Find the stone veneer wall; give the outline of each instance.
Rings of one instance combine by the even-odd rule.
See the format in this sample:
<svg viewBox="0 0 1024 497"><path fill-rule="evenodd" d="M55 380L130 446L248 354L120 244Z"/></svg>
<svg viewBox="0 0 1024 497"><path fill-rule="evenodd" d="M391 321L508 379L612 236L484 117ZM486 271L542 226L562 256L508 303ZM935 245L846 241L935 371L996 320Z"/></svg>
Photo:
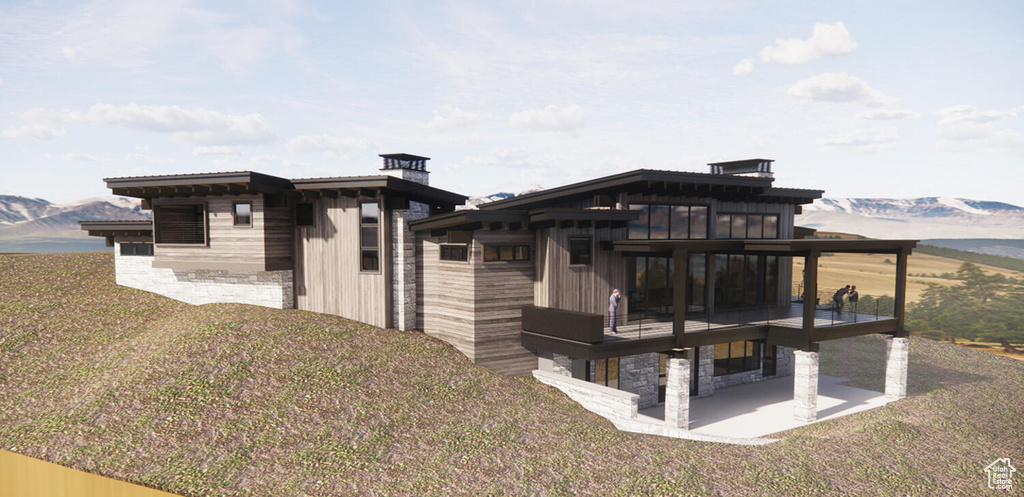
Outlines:
<svg viewBox="0 0 1024 497"><path fill-rule="evenodd" d="M121 256L118 242L114 249L116 284L155 293L187 303L197 305L212 303L243 303L281 309L294 307L294 297L293 274L292 270L267 271L182 270L152 267L153 256Z"/></svg>
<svg viewBox="0 0 1024 497"><path fill-rule="evenodd" d="M618 389L624 391L639 394L639 408L644 409L658 404L659 371L659 353L649 353L630 356L619 357L619 370Z"/></svg>
<svg viewBox="0 0 1024 497"><path fill-rule="evenodd" d="M416 314L417 310L416 289L416 257L415 248L416 242L415 235L408 226L410 222L427 217L429 213L429 206L418 202L409 202L409 209L392 211L391 235L392 263L392 297L393 301L392 312L392 321L394 328L405 331L416 329Z"/></svg>
<svg viewBox="0 0 1024 497"><path fill-rule="evenodd" d="M698 380L698 387L697 398L712 396L715 388L714 367L714 345L699 347Z"/></svg>

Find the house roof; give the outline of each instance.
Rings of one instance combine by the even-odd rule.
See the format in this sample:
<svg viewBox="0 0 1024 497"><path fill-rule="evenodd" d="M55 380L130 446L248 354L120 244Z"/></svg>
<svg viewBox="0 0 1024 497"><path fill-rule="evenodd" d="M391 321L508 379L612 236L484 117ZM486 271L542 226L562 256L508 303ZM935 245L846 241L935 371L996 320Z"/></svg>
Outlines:
<svg viewBox="0 0 1024 497"><path fill-rule="evenodd" d="M411 200L433 205L439 205L449 209L466 201L467 197L451 192L391 176L359 176L320 178L287 179L250 171L187 174L108 178L104 180L115 195L143 198L196 195L253 194L265 193L270 194L322 190L331 190L354 197L362 191L388 191L406 196Z"/></svg>
<svg viewBox="0 0 1024 497"><path fill-rule="evenodd" d="M130 236L143 237L152 236L153 225L151 220L121 220L117 221L79 221L79 225L81 229L88 232L89 236L102 236L106 237L121 236Z"/></svg>
<svg viewBox="0 0 1024 497"><path fill-rule="evenodd" d="M536 209L551 203L569 201L595 195L610 195L626 192L644 192L686 196L711 197L724 200L753 201L805 204L821 197L823 190L773 189L772 178L658 170L639 169L627 172L563 186L496 201L478 206L482 210L521 209Z"/></svg>

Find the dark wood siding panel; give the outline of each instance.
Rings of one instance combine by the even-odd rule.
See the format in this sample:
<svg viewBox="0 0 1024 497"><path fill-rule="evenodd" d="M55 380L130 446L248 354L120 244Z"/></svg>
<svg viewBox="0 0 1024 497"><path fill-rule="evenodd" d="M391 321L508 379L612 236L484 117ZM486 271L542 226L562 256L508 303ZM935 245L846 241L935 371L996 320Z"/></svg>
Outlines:
<svg viewBox="0 0 1024 497"><path fill-rule="evenodd" d="M278 207L267 207L267 203L263 203L262 207L264 239L264 251L268 269L291 269L293 265L292 259L293 249L292 237L293 231L293 225L290 208L285 205Z"/></svg>
<svg viewBox="0 0 1024 497"><path fill-rule="evenodd" d="M385 293L390 291L385 282L386 267L375 273L360 272L359 201L344 196L334 199L324 197L317 200L314 207L315 220L313 227L295 227L296 300L299 309L333 314L384 328L388 324ZM381 240L381 266L389 263L389 249ZM380 235L385 231L384 216L382 212Z"/></svg>
<svg viewBox="0 0 1024 497"><path fill-rule="evenodd" d="M536 355L521 346L520 342L522 306L534 302L535 261L509 261L483 262L483 247L490 244L499 245L531 245L531 257L536 253L534 245L535 237L532 232L511 231L477 231L474 236L470 259L475 271L474 320L474 362L502 374L511 375L528 374L537 367Z"/></svg>
<svg viewBox="0 0 1024 497"><path fill-rule="evenodd" d="M563 229L553 228L545 230L540 239L545 245L537 251L543 253L542 270L539 275L534 305L572 311L604 315L607 327L608 309L608 300L612 290L617 288L624 293L627 281L627 257L615 252L601 248L600 241L624 239L626 235L625 228L607 229ZM593 253L593 264L588 266L569 266L569 239L574 236L590 236L594 240ZM622 299L619 315L626 316L628 302Z"/></svg>
<svg viewBox="0 0 1024 497"><path fill-rule="evenodd" d="M427 334L451 344L471 360L475 358L474 311L474 273L469 263L457 263L440 260L440 243L445 239L441 237L422 237L420 241L420 249L422 265L422 329Z"/></svg>

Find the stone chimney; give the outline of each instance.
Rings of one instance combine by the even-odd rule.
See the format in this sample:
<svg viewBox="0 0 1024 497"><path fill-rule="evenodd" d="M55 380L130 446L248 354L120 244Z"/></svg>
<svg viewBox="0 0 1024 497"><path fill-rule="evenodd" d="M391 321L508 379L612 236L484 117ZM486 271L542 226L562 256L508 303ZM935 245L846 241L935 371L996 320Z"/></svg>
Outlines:
<svg viewBox="0 0 1024 497"><path fill-rule="evenodd" d="M757 158L758 159L751 159L723 162L709 163L710 171L711 174L754 177L769 178L774 178L771 167L774 160Z"/></svg>
<svg viewBox="0 0 1024 497"><path fill-rule="evenodd" d="M383 159L383 166L381 170L383 174L407 180L425 185L429 185L429 173L426 169L425 165L429 158L415 155L400 153L394 154L379 154Z"/></svg>

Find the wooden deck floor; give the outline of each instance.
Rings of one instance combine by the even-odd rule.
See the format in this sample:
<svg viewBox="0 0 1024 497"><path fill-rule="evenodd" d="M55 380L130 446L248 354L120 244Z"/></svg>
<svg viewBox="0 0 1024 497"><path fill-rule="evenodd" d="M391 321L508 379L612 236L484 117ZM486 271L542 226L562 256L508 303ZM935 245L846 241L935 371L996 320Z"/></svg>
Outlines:
<svg viewBox="0 0 1024 497"><path fill-rule="evenodd" d="M769 324L798 329L802 327L803 304L795 303L787 307L778 307L769 309L749 310L719 314L711 318L702 317L686 320L686 332L694 332L737 327L741 325L760 325ZM673 323L669 321L631 321L618 327L618 333L613 335L607 327L604 332L606 341L631 340L669 336L673 335ZM896 319L888 316L876 316L872 314L846 312L838 313L826 308L819 308L815 314L815 328L824 328L842 324L889 320Z"/></svg>

